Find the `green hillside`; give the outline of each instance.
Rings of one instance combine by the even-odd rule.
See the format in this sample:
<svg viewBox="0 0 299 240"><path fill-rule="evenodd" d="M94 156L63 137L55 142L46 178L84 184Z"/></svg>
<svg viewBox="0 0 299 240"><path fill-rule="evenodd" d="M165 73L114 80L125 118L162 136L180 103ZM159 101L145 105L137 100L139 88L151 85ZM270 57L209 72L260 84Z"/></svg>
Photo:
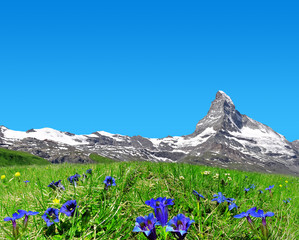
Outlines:
<svg viewBox="0 0 299 240"><path fill-rule="evenodd" d="M37 156L35 156L29 153L17 151L9 150L1 148L0 149L0 167L8 166L23 165L44 165L51 164L46 160Z"/></svg>
<svg viewBox="0 0 299 240"><path fill-rule="evenodd" d="M105 157L95 154L91 154L89 155L90 159L91 159L97 163L103 163L107 164L108 163L112 163L117 162L116 160Z"/></svg>

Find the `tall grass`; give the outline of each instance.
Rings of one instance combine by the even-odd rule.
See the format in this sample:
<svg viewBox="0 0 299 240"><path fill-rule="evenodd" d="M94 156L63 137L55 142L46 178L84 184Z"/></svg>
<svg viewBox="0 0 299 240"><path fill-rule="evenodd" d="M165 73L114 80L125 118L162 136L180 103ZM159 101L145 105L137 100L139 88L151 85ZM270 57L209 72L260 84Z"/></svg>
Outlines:
<svg viewBox="0 0 299 240"><path fill-rule="evenodd" d="M165 197L174 199L174 205L168 206L170 219L181 212L195 221L189 229L186 239L259 239L247 225L246 219L237 219L232 216L256 206L260 210L275 212L275 216L267 219L267 223L271 234L270 239L299 239L298 227L298 177L245 172L184 164L139 162L123 162L119 163L82 165L71 165L27 166L0 168L0 174L7 177L0 182L0 239L12 239L12 222L3 222L4 218L11 215L19 209L30 211L39 211L39 215L29 217L28 229L21 234L20 239L139 239L147 239L142 233L132 233L136 217L147 215L154 211L148 206L144 202L152 198ZM59 209L67 200L77 200L79 216L73 218L60 214L60 222L48 228L41 216L47 208L51 207ZM226 203L218 204L210 201L217 192L222 192L227 197L235 198L239 209L228 211ZM92 175L83 181L79 181L77 187L73 187L66 178L77 173L81 175L90 167L93 171ZM114 176L117 186L105 190L103 182L106 176ZM66 191L55 191L47 186L53 181L58 181L61 179ZM193 189L199 192L207 199L198 202L196 196L192 194ZM162 228L157 228L158 239L165 239ZM272 191L273 197L264 189L270 185L275 185ZM252 184L256 186L245 195L244 189ZM61 200L57 206L52 202L55 198ZM254 219L256 226L260 225L261 219ZM291 202L287 204L282 201L291 197ZM18 219L17 224L21 227L23 219ZM20 178L13 175L17 172L21 172ZM167 239L176 239L169 233ZM263 190L264 194L259 194L257 190ZM206 176L203 171L211 171ZM29 180L27 185L22 181ZM219 173L218 178L214 176Z"/></svg>

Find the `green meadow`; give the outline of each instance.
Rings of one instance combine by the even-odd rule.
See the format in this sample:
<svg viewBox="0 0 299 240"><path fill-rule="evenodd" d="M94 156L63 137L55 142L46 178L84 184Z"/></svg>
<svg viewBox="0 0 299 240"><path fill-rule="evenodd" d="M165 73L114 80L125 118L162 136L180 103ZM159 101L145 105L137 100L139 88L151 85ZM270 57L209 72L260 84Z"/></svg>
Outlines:
<svg viewBox="0 0 299 240"><path fill-rule="evenodd" d="M267 217L268 237L263 239L299 239L298 215L299 211L298 192L298 178L290 176L246 172L186 164L139 162L117 162L101 157L93 156L97 164L80 165L74 164L50 165L20 165L1 167L0 172L1 177L0 184L0 239L141 239L147 239L143 233L132 232L137 217L148 215L155 211L144 202L153 198L164 197L174 199L174 205L168 205L169 220L181 213L195 222L191 224L184 239L260 239L261 218L252 217L254 229L249 228L246 218L235 219L234 216L254 207L276 214L272 217ZM77 212L73 217L69 217L62 213L59 214L59 221L48 227L42 216L48 208L60 209L67 200L76 200L78 205ZM10 217L20 209L40 213L34 216L29 216L27 229L23 229L23 218L15 220L20 234L13 234L12 221L4 221L3 218ZM214 199L213 194L223 193L227 198L234 198L238 209L233 209L229 212L227 202L218 204ZM157 239L166 240L176 239L172 232L165 232L165 228L156 225ZM105 189L104 181L106 176L115 177L116 185ZM53 189L47 186L52 182L60 180L65 190ZM81 176L75 187L67 178L77 173ZM205 197L199 199L192 193L194 189ZM264 189L274 184L271 193ZM92 169L92 174L87 174L86 169ZM251 188L246 194L243 188ZM285 203L288 198L292 198L289 202ZM82 178L84 173L88 178ZM2 161L4 155L0 155Z"/></svg>

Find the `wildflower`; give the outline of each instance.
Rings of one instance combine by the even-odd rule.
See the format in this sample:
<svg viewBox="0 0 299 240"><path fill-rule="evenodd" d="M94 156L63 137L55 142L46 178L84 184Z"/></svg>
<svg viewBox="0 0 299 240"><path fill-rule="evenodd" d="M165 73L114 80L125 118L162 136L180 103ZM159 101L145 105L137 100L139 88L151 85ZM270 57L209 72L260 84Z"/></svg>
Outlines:
<svg viewBox="0 0 299 240"><path fill-rule="evenodd" d="M200 200L200 197L204 199L205 199L203 195L200 194L195 190L194 189L192 193L196 196L198 201Z"/></svg>
<svg viewBox="0 0 299 240"><path fill-rule="evenodd" d="M16 223L16 219L19 219L23 217L25 215L23 214L14 213L12 216L13 217L8 217L4 218L4 221L12 221L13 229L13 236L16 237L19 235L19 230Z"/></svg>
<svg viewBox="0 0 299 240"><path fill-rule="evenodd" d="M232 178L230 177L226 178L230 181L232 181Z"/></svg>
<svg viewBox="0 0 299 240"><path fill-rule="evenodd" d="M60 210L61 213L63 213L69 217L73 217L76 210L76 208L78 208L76 201L77 200L70 200L68 201L64 204L62 206Z"/></svg>
<svg viewBox="0 0 299 240"><path fill-rule="evenodd" d="M29 216L33 216L39 214L39 212L35 212L29 211L28 212L24 210L18 210L19 214L21 214L25 215L25 218L23 222L23 228L26 229L28 225L28 220Z"/></svg>
<svg viewBox="0 0 299 240"><path fill-rule="evenodd" d="M54 190L58 189L56 188L63 190L64 192L65 188L61 183L61 180L59 180L56 182L53 181L47 186L53 189Z"/></svg>
<svg viewBox="0 0 299 240"><path fill-rule="evenodd" d="M133 230L133 232L143 232L143 234L148 238L146 239L155 240L157 239L155 225L157 221L156 217L155 219L153 213L151 213L147 216L142 217L142 216L136 218L136 221L135 226Z"/></svg>
<svg viewBox="0 0 299 240"><path fill-rule="evenodd" d="M179 176L180 181L181 180L184 180L185 179L184 176Z"/></svg>
<svg viewBox="0 0 299 240"><path fill-rule="evenodd" d="M194 223L194 220L191 220L183 215L184 214L179 214L176 216L167 223L166 232L174 232L177 236L179 240L183 240L187 234L187 231L191 224Z"/></svg>
<svg viewBox="0 0 299 240"><path fill-rule="evenodd" d="M253 223L251 217L250 219L250 215L251 213L256 211L256 207L250 209L246 212L243 212L239 214L234 216L234 218L241 218L246 217L249 224L252 229L253 229Z"/></svg>
<svg viewBox="0 0 299 240"><path fill-rule="evenodd" d="M269 187L264 190L269 190L270 195L272 198L272 194L271 190L274 186L275 185L270 185Z"/></svg>
<svg viewBox="0 0 299 240"><path fill-rule="evenodd" d="M280 187L282 187L281 183L279 186Z"/></svg>
<svg viewBox="0 0 299 240"><path fill-rule="evenodd" d="M48 227L52 225L53 224L55 223L53 222L59 222L59 210L54 208L48 208L42 216L42 217L46 223Z"/></svg>
<svg viewBox="0 0 299 240"><path fill-rule="evenodd" d="M230 176L230 173L226 173L223 175L227 176Z"/></svg>
<svg viewBox="0 0 299 240"><path fill-rule="evenodd" d="M263 194L263 191L262 190L258 190L259 192L259 194Z"/></svg>
<svg viewBox="0 0 299 240"><path fill-rule="evenodd" d="M6 176L5 175L1 175L1 180L4 180Z"/></svg>
<svg viewBox="0 0 299 240"><path fill-rule="evenodd" d="M251 189L255 189L256 186L253 184L251 184L250 187Z"/></svg>
<svg viewBox="0 0 299 240"><path fill-rule="evenodd" d="M60 200L55 198L53 201L54 205L58 205L60 202Z"/></svg>
<svg viewBox="0 0 299 240"><path fill-rule="evenodd" d="M288 183L287 179L285 182L286 183Z"/></svg>
<svg viewBox="0 0 299 240"><path fill-rule="evenodd" d="M245 194L251 189L249 188L244 188Z"/></svg>
<svg viewBox="0 0 299 240"><path fill-rule="evenodd" d="M213 201L217 201L218 204L225 202L225 201L228 202L228 199L220 192L218 192L218 195L216 194L213 195L213 197L217 197L217 198L210 200Z"/></svg>
<svg viewBox="0 0 299 240"><path fill-rule="evenodd" d="M148 205L154 209L155 215L157 219L158 223L156 224L160 224L162 227L166 226L166 224L168 220L168 210L167 206L169 205L173 205L174 204L173 201L175 199L166 199L166 197L162 198L163 197L160 197L155 200L153 198L150 200L145 201L145 204Z"/></svg>
<svg viewBox="0 0 299 240"><path fill-rule="evenodd" d="M212 172L208 171L204 171L203 173L204 175L208 175Z"/></svg>
<svg viewBox="0 0 299 240"><path fill-rule="evenodd" d="M75 175L68 177L69 182L72 184L74 184L74 186L78 185L75 183L80 180L78 179L81 177L77 172Z"/></svg>
<svg viewBox="0 0 299 240"><path fill-rule="evenodd" d="M286 204L290 202L291 198L289 198L285 200L282 201L285 202Z"/></svg>
<svg viewBox="0 0 299 240"><path fill-rule="evenodd" d="M213 177L214 179L218 179L219 178L219 174L217 172Z"/></svg>
<svg viewBox="0 0 299 240"><path fill-rule="evenodd" d="M110 176L106 176L105 180L102 182L105 183L105 188L107 191L108 187L112 186L116 186L115 179L114 178Z"/></svg>
<svg viewBox="0 0 299 240"><path fill-rule="evenodd" d="M229 211L230 211L235 208L237 209L238 207L235 203L231 202L229 206L228 205Z"/></svg>
<svg viewBox="0 0 299 240"><path fill-rule="evenodd" d="M85 173L92 174L92 169L89 169L85 171L87 172Z"/></svg>
<svg viewBox="0 0 299 240"><path fill-rule="evenodd" d="M20 175L20 172L16 172L15 175L15 177L20 177L21 173Z"/></svg>
<svg viewBox="0 0 299 240"><path fill-rule="evenodd" d="M262 218L262 223L265 227L266 225L266 217L270 217L274 216L274 213L272 212L268 212L265 214L264 215L264 211L259 209L257 212L253 212L250 214L254 217L258 217Z"/></svg>

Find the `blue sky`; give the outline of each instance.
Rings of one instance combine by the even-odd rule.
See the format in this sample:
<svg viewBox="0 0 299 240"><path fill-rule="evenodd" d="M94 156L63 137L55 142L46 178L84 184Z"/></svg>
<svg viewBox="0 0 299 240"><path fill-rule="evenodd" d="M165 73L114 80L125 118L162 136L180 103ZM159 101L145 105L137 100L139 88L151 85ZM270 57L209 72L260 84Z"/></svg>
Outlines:
<svg viewBox="0 0 299 240"><path fill-rule="evenodd" d="M49 127L78 134L87 134L100 130L132 136L159 137L190 134L194 131L196 123L206 115L217 91L222 90L231 97L239 111L271 127L291 141L299 139L299 30L299 4L295 1L121 1L12 1L0 3L0 66L1 112L0 124L14 130L27 130L31 128Z"/></svg>

